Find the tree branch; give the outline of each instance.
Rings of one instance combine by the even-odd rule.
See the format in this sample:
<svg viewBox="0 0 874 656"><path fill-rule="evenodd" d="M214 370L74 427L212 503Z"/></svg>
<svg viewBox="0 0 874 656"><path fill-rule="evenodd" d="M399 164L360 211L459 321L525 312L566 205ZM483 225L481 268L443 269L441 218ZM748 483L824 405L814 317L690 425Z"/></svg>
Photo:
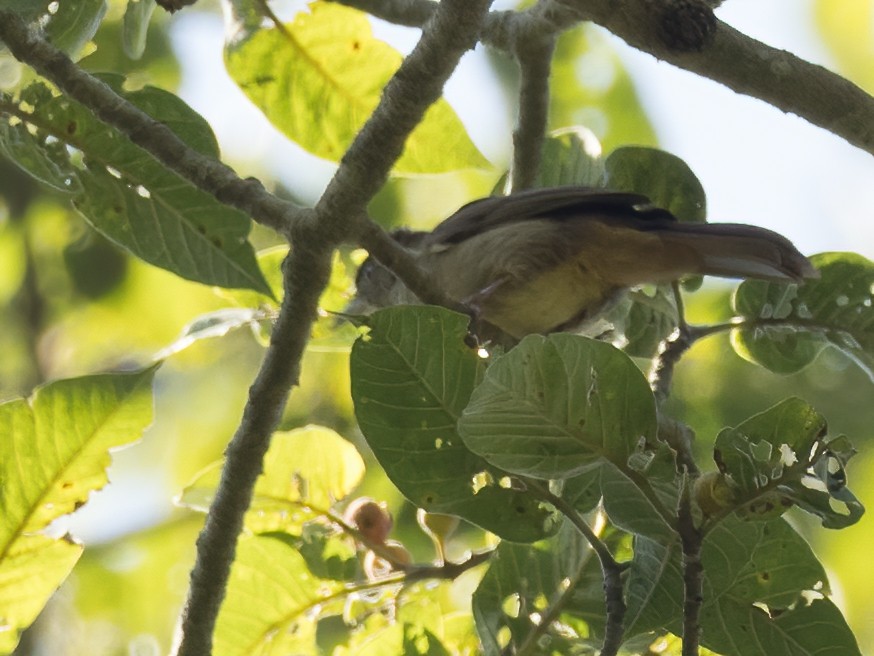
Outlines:
<svg viewBox="0 0 874 656"><path fill-rule="evenodd" d="M384 183L393 164L401 155L407 137L421 121L428 108L441 97L444 84L457 66L462 55L476 44L482 23L492 0L444 0L433 13L423 31L422 37L384 89L382 99L345 154L336 173L316 207L326 230L342 234L344 225L349 225L350 219L361 216L366 204Z"/></svg>
<svg viewBox="0 0 874 656"><path fill-rule="evenodd" d="M192 573L189 594L181 619L181 640L175 653L179 656L201 656L211 653L213 632L235 554L237 537L243 527L243 517L250 503L255 483L262 470L263 457L269 446L271 436L282 415L291 387L298 382L301 359L317 314L318 298L330 278L331 248L310 244L308 248L293 249L283 265L285 294L262 367L250 389L242 421L226 452L226 460L216 494L197 542L197 559Z"/></svg>
<svg viewBox="0 0 874 656"><path fill-rule="evenodd" d="M691 481L686 477L678 508L678 531L681 537L683 556L684 603L683 608L682 656L698 656L700 639L700 613L703 602L703 568L701 560L702 534L695 524L692 512Z"/></svg>
<svg viewBox="0 0 874 656"><path fill-rule="evenodd" d="M527 39L520 39L516 45L516 54L521 74L521 82L518 120L513 135L513 163L511 169L511 190L517 191L534 186L540 171L543 144L547 127L550 100L549 81L555 44L554 34L544 36L533 34Z"/></svg>
<svg viewBox="0 0 874 656"><path fill-rule="evenodd" d="M813 124L823 128L861 149L874 155L874 98L848 80L822 67L806 61L788 52L774 48L745 35L715 18L713 33L701 50L676 48L666 41L661 22L677 3L672 0L551 0L576 9L578 18L595 22L636 48L679 67L716 81L739 93L760 99L787 113L793 113Z"/></svg>
<svg viewBox="0 0 874 656"><path fill-rule="evenodd" d="M574 508L563 499L536 482L529 480L525 483L541 498L551 504L568 519L587 541L599 559L602 571L606 607L607 611L604 640L600 651L601 656L616 656L624 638L624 617L626 612L621 574L626 567L616 561L606 545L588 525Z"/></svg>
<svg viewBox="0 0 874 656"><path fill-rule="evenodd" d="M303 210L294 204L279 199L265 190L261 182L253 178L242 179L227 165L201 154L186 144L166 125L154 119L118 94L107 85L80 68L63 53L29 27L11 10L0 9L0 38L16 58L56 85L60 90L86 107L107 124L117 129L169 169L223 203L241 210L255 220L285 235L291 223L301 217Z"/></svg>
<svg viewBox="0 0 874 656"><path fill-rule="evenodd" d="M391 23L409 27L420 27L426 23L437 9L437 3L430 0L329 0L337 3L364 11L376 17Z"/></svg>
<svg viewBox="0 0 874 656"><path fill-rule="evenodd" d="M541 0L536 6L521 12L491 12L487 17L481 37L483 43L511 53L520 23L527 21L537 24L541 33L562 31L581 21L595 22L636 48L683 69L711 79L739 93L760 99L787 113L792 113L831 132L864 151L874 154L874 98L856 85L839 75L788 52L770 46L745 35L714 17L702 26L701 40L679 43L664 27L679 4L674 0ZM389 21L411 26L421 25L437 3L430 0L337 0L344 4L362 9Z"/></svg>

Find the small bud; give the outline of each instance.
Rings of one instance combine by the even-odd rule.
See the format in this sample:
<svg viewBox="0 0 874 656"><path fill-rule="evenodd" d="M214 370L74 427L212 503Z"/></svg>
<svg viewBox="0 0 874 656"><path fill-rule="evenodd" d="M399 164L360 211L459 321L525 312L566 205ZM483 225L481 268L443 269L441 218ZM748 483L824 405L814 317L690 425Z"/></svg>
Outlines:
<svg viewBox="0 0 874 656"><path fill-rule="evenodd" d="M693 488L694 499L705 516L716 514L733 505L736 497L734 485L730 478L721 472L711 471L703 474L696 479Z"/></svg>
<svg viewBox="0 0 874 656"><path fill-rule="evenodd" d="M370 542L376 544L384 543L393 526L393 521L391 515L386 509L384 503L379 503L368 497L361 497L351 502L344 513L344 520L353 526Z"/></svg>

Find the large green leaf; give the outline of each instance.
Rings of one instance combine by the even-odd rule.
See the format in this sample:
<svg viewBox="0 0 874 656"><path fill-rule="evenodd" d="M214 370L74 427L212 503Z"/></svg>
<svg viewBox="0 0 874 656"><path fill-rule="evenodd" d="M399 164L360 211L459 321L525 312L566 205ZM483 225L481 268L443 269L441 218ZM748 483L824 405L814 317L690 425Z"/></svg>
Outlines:
<svg viewBox="0 0 874 656"><path fill-rule="evenodd" d="M155 367L137 373L94 376L60 381L38 388L29 400L19 399L0 404L0 478L3 484L0 490L0 614L8 630L0 632L0 651L17 641L17 632L32 622L48 597L67 575L79 556L82 549L67 539L54 540L39 534L51 521L84 505L92 491L102 488L107 481L106 470L110 462L109 450L135 442L152 419L151 382L155 371Z"/></svg>
<svg viewBox="0 0 874 656"><path fill-rule="evenodd" d="M0 133L0 147L14 156L25 156L15 161L29 173L60 190L72 192L74 205L98 231L144 260L191 280L222 286L250 288L269 294L269 289L255 260L254 251L246 238L252 222L239 211L229 208L169 171L124 136L95 119L88 109L64 97L54 95L39 82L24 90L17 101L0 95L0 117L5 125ZM170 127L188 144L209 157L219 155L214 135L205 121L175 95L149 86L131 93L121 90L123 78L107 75L104 80L134 104ZM70 148L82 153L83 158L69 156Z"/></svg>
<svg viewBox="0 0 874 656"><path fill-rule="evenodd" d="M701 614L702 644L726 656L759 656L823 654L828 640L812 639L805 622L816 618L824 623L819 633L833 635L834 643L849 650L834 653L859 654L853 637L841 615L826 598L808 605L804 595L825 593L828 587L824 570L807 543L782 519L752 523L729 517L706 536L702 551L702 563L704 567L704 603ZM680 633L683 599L683 584L679 537L668 543L638 536L635 540L634 557L627 585L628 605L626 624L628 637L665 628Z"/></svg>
<svg viewBox="0 0 874 656"><path fill-rule="evenodd" d="M615 149L606 159L604 163L607 179L606 186L612 189L642 194L646 196L657 206L668 210L681 221L700 223L704 222L706 214L706 199L703 187L689 166L680 158L670 153L658 149L635 146L627 146Z"/></svg>
<svg viewBox="0 0 874 656"><path fill-rule="evenodd" d="M274 125L309 152L332 161L338 161L379 102L383 88L401 63L401 55L384 43L373 37L366 14L334 3L314 2L290 24L261 30L259 19L231 17L233 31L226 50L226 66L232 78ZM410 135L403 154L394 167L397 173L438 173L462 169L489 168L489 163L471 142L463 126L450 106L442 99L428 109L423 122Z"/></svg>
<svg viewBox="0 0 874 656"><path fill-rule="evenodd" d="M504 485L505 473L496 470L468 449L458 435L456 425L475 385L482 377L484 362L465 342L468 317L436 307L390 307L368 317L369 332L354 343L351 356L352 395L359 425L369 445L390 479L417 506L431 512L456 514L507 539L528 542L542 538L548 531L549 513L527 494L510 484Z"/></svg>
<svg viewBox="0 0 874 656"><path fill-rule="evenodd" d="M809 258L821 274L820 280L810 280L800 286L747 280L738 287L733 300L735 311L745 319L743 326L732 332L732 345L741 356L778 373L793 373L807 366L827 346L836 347L851 358L874 380L874 263L859 255L848 253L824 253Z"/></svg>
<svg viewBox="0 0 874 656"><path fill-rule="evenodd" d="M557 334L546 337L531 335L489 367L482 383L475 389L459 423L459 432L467 446L495 466L514 473L541 478L568 478L608 460L623 467L642 439L655 442L656 418L653 396L641 372L628 357L608 344L579 336Z"/></svg>
<svg viewBox="0 0 874 656"><path fill-rule="evenodd" d="M257 480L252 501L246 516L246 526L254 532L281 530L299 535L305 522L327 514L335 503L343 499L358 486L364 475L364 463L354 446L332 430L317 425L274 434L264 461L264 470ZM209 509L219 481L223 462L217 462L206 468L185 489L179 499L180 504L205 512Z"/></svg>
<svg viewBox="0 0 874 656"><path fill-rule="evenodd" d="M793 504L821 517L824 527L843 528L857 522L864 512L863 505L848 491L845 469L846 462L855 452L844 437L829 438L825 419L803 400L790 398L732 428L723 429L717 437L714 447L714 457L721 472L730 474L737 503L746 517L781 515Z"/></svg>
<svg viewBox="0 0 874 656"><path fill-rule="evenodd" d="M316 623L311 619L322 601L341 591L341 584L317 578L310 573L303 558L289 537L282 534L244 535L238 542L236 556L231 572L226 596L217 620L214 638L214 656L248 656L254 654L315 654Z"/></svg>

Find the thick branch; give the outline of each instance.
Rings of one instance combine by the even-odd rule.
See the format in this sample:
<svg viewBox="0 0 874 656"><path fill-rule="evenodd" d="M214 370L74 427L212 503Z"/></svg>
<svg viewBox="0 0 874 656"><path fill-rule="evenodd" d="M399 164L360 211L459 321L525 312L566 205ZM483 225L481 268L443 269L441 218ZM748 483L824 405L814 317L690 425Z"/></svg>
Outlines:
<svg viewBox="0 0 874 656"><path fill-rule="evenodd" d="M521 75L520 102L518 121L513 136L514 154L511 179L513 192L534 186L540 171L543 143L547 127L549 108L549 80L556 39L551 34L547 36L532 35L530 39L517 42L516 53Z"/></svg>
<svg viewBox="0 0 874 656"><path fill-rule="evenodd" d="M492 0L443 0L423 30L422 37L384 89L381 102L367 121L342 159L339 168L316 207L320 217L330 228L342 233L342 225L348 225L349 217L360 216L366 204L384 183L392 166L401 154L407 137L422 119L428 108L440 98L445 83L456 67L462 55L476 44L482 23Z"/></svg>
<svg viewBox="0 0 874 656"><path fill-rule="evenodd" d="M660 24L667 18L674 2L670 0L552 0L576 8L579 18L596 22L634 47L677 66L714 80L737 92L763 100L787 113L793 113L818 126L822 127L861 149L874 154L874 98L846 79L820 66L812 64L788 52L771 47L743 34L721 21L714 19L714 31L701 51L676 49L667 44Z"/></svg>
<svg viewBox="0 0 874 656"><path fill-rule="evenodd" d="M81 69L64 54L30 28L13 11L0 9L0 37L15 57L52 82L70 97L84 105L103 121L120 131L164 165L221 202L239 209L258 221L280 232L287 232L290 222L300 217L301 209L289 202L280 200L265 190L261 182L253 178L242 179L231 169L222 163L201 154L183 142L169 127L154 119L119 95L107 85Z"/></svg>
<svg viewBox="0 0 874 656"><path fill-rule="evenodd" d="M557 33L581 21L592 21L602 26L634 47L669 63L720 83L739 93L760 99L787 113L792 113L839 136L858 148L874 154L874 98L845 78L826 69L749 37L714 17L707 27L708 32L701 48L679 48L667 38L663 25L671 20L671 13L678 4L675 0L543 0L524 12L491 12L487 18L481 37L483 43L510 52L520 31L519 23L529 21L536 23L543 34L549 31ZM378 4L375 14L389 21L410 25L421 25L417 20L430 14L437 3L427 0L338 0L345 4L369 11Z"/></svg>
<svg viewBox="0 0 874 656"><path fill-rule="evenodd" d="M421 27L433 14L437 7L437 3L430 0L331 0L340 4L356 8L388 22L409 27Z"/></svg>
<svg viewBox="0 0 874 656"><path fill-rule="evenodd" d="M203 530L197 542L197 559L192 573L188 599L183 612L178 656L201 656L211 653L213 630L226 587L235 552L237 537L243 527L243 517L250 503L255 482L262 470L262 461L270 443L270 437L281 417L291 386L298 382L300 363L316 314L318 299L330 276L331 252L328 248L312 245L308 248L294 249L284 264L285 296L262 367L250 390L242 422L228 448L220 482Z"/></svg>

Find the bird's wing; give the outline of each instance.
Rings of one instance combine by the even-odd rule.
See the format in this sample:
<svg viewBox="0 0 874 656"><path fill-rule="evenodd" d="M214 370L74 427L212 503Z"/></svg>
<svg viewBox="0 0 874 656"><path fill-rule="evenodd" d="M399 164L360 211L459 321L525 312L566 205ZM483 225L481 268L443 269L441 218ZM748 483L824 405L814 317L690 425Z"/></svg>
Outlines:
<svg viewBox="0 0 874 656"><path fill-rule="evenodd" d="M598 214L602 217L614 216L628 218L675 220L668 211L654 207L646 196L639 194L570 186L527 190L509 195L484 198L465 205L434 229L428 240L433 246L444 246L458 243L489 230L511 223L544 218L561 221L584 215Z"/></svg>

